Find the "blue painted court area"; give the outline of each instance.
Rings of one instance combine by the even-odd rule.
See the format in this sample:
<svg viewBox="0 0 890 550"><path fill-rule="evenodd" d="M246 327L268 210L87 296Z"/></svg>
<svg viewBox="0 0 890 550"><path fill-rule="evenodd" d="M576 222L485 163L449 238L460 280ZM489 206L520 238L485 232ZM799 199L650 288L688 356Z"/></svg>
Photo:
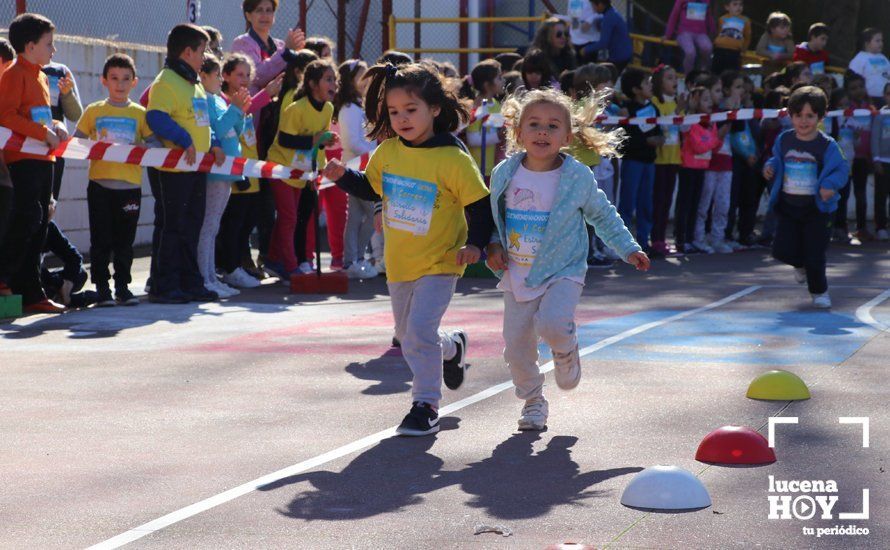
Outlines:
<svg viewBox="0 0 890 550"><path fill-rule="evenodd" d="M718 309L701 313L660 326L597 351L587 358L599 361L632 361L639 362L765 365L777 366L800 365L835 365L844 361L878 332L849 314L820 311L792 311L780 312L732 310L728 311ZM582 349L612 335L677 314L678 310L653 310L620 317L608 318L578 327L579 341ZM551 359L549 347L542 344L540 348L542 360Z"/></svg>

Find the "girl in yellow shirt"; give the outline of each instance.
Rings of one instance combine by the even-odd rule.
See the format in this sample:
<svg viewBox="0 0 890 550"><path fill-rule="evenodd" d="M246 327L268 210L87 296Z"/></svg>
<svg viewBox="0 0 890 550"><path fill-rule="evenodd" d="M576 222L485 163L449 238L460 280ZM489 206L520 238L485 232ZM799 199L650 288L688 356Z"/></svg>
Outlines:
<svg viewBox="0 0 890 550"><path fill-rule="evenodd" d="M387 64L373 66L365 77L371 79L365 102L365 111L371 127L368 138L384 140L373 154L364 173L346 169L340 161L331 160L324 174L349 193L365 200L382 200L388 286L396 325L396 337L401 343L403 354L413 374L412 407L397 430L401 435L422 436L439 431L438 411L442 380L451 390L460 387L464 378L467 337L463 331L440 332L439 326L465 265L477 262L490 240L494 226L486 188L476 165L463 143L451 134L468 118L468 112L438 74L420 63L397 67Z"/></svg>

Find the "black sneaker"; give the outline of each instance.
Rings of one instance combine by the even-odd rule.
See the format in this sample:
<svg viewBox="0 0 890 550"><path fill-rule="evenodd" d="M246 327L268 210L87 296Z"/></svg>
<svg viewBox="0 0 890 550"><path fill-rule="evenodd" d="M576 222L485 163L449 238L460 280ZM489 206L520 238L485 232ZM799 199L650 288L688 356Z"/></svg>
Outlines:
<svg viewBox="0 0 890 550"><path fill-rule="evenodd" d="M457 330L451 333L451 337L454 341L456 350L455 356L451 359L443 361L443 379L446 386L452 390L456 390L463 384L464 380L466 367L465 362L468 340L466 334L461 330Z"/></svg>
<svg viewBox="0 0 890 550"><path fill-rule="evenodd" d="M432 434L438 432L440 428L438 414L429 404L421 402L414 402L410 411L404 418L396 431L398 434L406 436L423 436Z"/></svg>
<svg viewBox="0 0 890 550"><path fill-rule="evenodd" d="M134 296L128 289L127 287L117 288L115 294L115 299L118 304L124 306L135 306L139 304L139 299Z"/></svg>
<svg viewBox="0 0 890 550"><path fill-rule="evenodd" d="M397 348L401 348L401 344L399 340L394 336L392 339L392 347Z"/></svg>
<svg viewBox="0 0 890 550"><path fill-rule="evenodd" d="M191 296L191 301L200 302L215 302L219 301L219 295L215 292L202 287L198 288L190 289L184 291Z"/></svg>
<svg viewBox="0 0 890 550"><path fill-rule="evenodd" d="M116 304L112 296L110 288L98 288L98 294L97 307L114 307Z"/></svg>
<svg viewBox="0 0 890 550"><path fill-rule="evenodd" d="M149 301L153 303L166 304L184 304L190 302L192 298L191 295L177 289L166 293L149 294Z"/></svg>

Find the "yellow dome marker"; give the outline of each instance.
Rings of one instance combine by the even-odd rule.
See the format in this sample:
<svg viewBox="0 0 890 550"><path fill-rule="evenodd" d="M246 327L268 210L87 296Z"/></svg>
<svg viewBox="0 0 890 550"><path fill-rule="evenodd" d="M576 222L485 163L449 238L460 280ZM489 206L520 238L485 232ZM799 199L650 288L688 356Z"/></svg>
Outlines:
<svg viewBox="0 0 890 550"><path fill-rule="evenodd" d="M805 383L796 375L790 372L781 370L772 370L757 377L751 382L747 391L747 397L754 399L782 401L795 400L805 400L811 398L810 393Z"/></svg>

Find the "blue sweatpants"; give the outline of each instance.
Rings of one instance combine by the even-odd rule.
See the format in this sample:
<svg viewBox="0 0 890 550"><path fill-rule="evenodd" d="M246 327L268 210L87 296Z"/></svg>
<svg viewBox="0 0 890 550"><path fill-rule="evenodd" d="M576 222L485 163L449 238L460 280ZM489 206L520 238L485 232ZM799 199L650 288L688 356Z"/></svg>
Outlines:
<svg viewBox="0 0 890 550"><path fill-rule="evenodd" d="M656 164L624 159L621 166L621 183L619 197L618 211L626 226L631 228L631 223L636 213L636 240L643 248L648 247L650 235L653 224L653 190Z"/></svg>

